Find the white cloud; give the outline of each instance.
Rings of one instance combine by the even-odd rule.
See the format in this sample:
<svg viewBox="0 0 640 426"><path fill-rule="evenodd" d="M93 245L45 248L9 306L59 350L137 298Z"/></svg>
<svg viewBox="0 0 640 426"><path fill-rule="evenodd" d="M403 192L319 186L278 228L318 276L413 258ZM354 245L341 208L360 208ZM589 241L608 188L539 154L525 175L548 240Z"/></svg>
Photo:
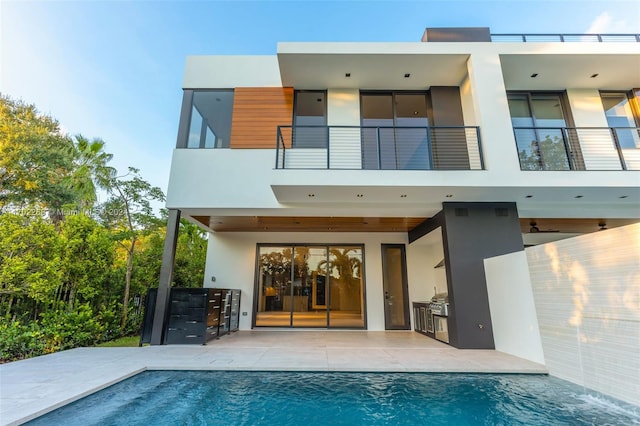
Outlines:
<svg viewBox="0 0 640 426"><path fill-rule="evenodd" d="M632 26L623 19L619 20L615 20L607 11L603 12L594 19L589 27L585 32L589 34L618 34L633 33Z"/></svg>

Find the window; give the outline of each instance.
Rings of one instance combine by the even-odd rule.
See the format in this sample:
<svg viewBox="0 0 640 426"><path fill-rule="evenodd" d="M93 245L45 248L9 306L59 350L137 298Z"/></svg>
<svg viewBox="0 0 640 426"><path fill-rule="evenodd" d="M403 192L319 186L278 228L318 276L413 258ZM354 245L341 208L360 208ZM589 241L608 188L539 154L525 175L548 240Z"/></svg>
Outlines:
<svg viewBox="0 0 640 426"><path fill-rule="evenodd" d="M193 97L188 136L184 146L187 148L228 148L230 139L234 92L231 90L197 90L193 92Z"/></svg>
<svg viewBox="0 0 640 426"><path fill-rule="evenodd" d="M416 93L394 92L362 92L361 97L361 112L363 156L363 169L419 169L426 170L431 168L428 128L429 124L428 111L429 100L426 92Z"/></svg>
<svg viewBox="0 0 640 426"><path fill-rule="evenodd" d="M259 245L257 255L255 322L256 326L344 328L364 328L364 295L363 260L364 250L362 246L326 245Z"/></svg>
<svg viewBox="0 0 640 426"><path fill-rule="evenodd" d="M328 145L328 131L326 118L327 104L325 91L296 91L295 93L293 122L294 126L292 143L294 148L321 148L326 149Z"/></svg>
<svg viewBox="0 0 640 426"><path fill-rule="evenodd" d="M520 163L522 170L572 170L572 151L567 130L567 120L563 105L563 94L557 93L508 93L508 102Z"/></svg>
<svg viewBox="0 0 640 426"><path fill-rule="evenodd" d="M620 148L640 148L640 131L637 126L636 118L630 100L630 95L626 92L601 92L601 98L607 120L608 126L612 128L612 132L616 138Z"/></svg>

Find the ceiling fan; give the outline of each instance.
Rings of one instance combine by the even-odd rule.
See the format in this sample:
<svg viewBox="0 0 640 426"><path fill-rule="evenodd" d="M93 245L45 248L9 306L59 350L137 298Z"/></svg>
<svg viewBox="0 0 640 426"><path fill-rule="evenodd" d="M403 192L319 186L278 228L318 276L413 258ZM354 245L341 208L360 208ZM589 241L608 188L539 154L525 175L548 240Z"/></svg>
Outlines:
<svg viewBox="0 0 640 426"><path fill-rule="evenodd" d="M559 230L555 229L550 229L542 230L537 226L537 222L535 220L531 220L529 224L530 226L529 233L549 233L560 232Z"/></svg>

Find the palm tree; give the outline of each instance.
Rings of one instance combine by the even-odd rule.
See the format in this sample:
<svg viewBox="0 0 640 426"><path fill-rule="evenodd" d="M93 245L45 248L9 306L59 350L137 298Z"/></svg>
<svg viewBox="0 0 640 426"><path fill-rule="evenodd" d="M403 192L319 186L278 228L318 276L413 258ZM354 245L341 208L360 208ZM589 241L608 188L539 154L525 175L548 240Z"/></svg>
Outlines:
<svg viewBox="0 0 640 426"><path fill-rule="evenodd" d="M361 272L362 262L359 257L357 257L349 254L352 252L357 253L360 249L352 247L343 249L332 248L328 249L330 253L329 260L324 260L318 263L318 270L323 271L325 269L320 266L328 264L329 274L331 275L335 269L338 279L342 279L349 286L353 285L354 281L359 283Z"/></svg>
<svg viewBox="0 0 640 426"><path fill-rule="evenodd" d="M104 152L105 142L100 139L96 138L90 141L81 135L75 137L75 144L76 150L74 159L76 166L72 178L72 186L77 195L79 207L83 209L93 206L97 200L97 188L108 189L116 172L114 168L107 165L108 161L109 163L114 155Z"/></svg>

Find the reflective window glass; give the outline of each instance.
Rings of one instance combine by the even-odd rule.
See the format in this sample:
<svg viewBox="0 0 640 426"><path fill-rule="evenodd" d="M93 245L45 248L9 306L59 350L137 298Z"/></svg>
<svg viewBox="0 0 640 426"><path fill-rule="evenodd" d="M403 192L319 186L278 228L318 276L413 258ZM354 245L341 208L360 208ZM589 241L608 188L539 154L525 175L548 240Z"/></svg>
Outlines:
<svg viewBox="0 0 640 426"><path fill-rule="evenodd" d="M190 126L187 144L187 148L228 148L230 142L232 113L233 109L233 90L223 90L217 91L204 90L200 91L194 91Z"/></svg>

